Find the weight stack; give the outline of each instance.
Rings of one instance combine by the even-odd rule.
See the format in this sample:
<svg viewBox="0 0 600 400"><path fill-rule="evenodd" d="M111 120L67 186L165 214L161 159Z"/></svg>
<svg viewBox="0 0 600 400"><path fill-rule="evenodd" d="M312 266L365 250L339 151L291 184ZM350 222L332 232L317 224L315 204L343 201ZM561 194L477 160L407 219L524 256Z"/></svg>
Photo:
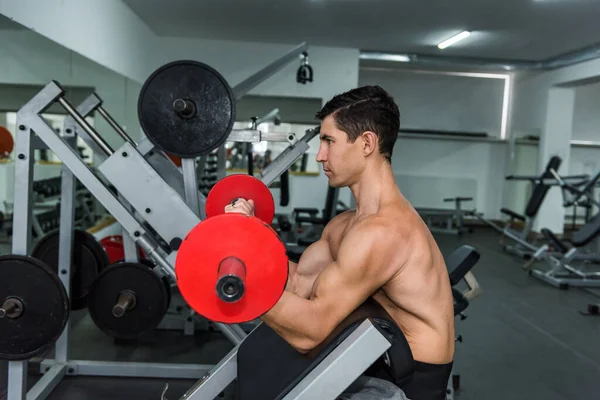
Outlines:
<svg viewBox="0 0 600 400"><path fill-rule="evenodd" d="M199 189L206 197L212 188L216 184L220 177L224 177L226 174L224 168L220 168L220 165L224 165L224 162L219 163L219 150L217 149L208 154L206 157L204 165L200 165L198 169L203 172L199 177Z"/></svg>

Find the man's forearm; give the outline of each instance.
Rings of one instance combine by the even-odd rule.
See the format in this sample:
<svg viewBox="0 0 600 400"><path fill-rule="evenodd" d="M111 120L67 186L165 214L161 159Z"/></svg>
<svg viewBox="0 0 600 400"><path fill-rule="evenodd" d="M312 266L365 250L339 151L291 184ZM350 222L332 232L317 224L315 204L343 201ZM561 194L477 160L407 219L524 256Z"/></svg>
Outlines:
<svg viewBox="0 0 600 400"><path fill-rule="evenodd" d="M308 351L319 343L322 324L319 321L320 316L314 306L312 301L301 297L289 291L285 291L278 303L269 311L260 318L283 338L294 347L300 351Z"/></svg>

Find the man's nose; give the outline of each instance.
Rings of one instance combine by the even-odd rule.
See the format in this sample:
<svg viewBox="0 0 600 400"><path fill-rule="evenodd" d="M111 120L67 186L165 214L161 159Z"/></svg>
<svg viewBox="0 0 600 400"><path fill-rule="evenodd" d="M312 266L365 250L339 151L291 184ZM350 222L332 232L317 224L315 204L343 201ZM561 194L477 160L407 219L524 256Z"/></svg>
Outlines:
<svg viewBox="0 0 600 400"><path fill-rule="evenodd" d="M319 162L325 162L326 160L326 152L323 148L322 146L321 146L316 156L316 161Z"/></svg>

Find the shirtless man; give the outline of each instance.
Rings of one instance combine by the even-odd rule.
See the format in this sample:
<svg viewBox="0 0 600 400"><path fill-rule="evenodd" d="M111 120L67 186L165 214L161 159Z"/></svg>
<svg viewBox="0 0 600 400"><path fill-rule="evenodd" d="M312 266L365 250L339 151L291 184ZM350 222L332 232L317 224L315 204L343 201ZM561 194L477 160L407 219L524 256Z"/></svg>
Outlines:
<svg viewBox="0 0 600 400"><path fill-rule="evenodd" d="M428 228L397 187L391 165L391 157L399 129L399 110L393 99L380 87L367 85L339 95L330 100L316 116L321 120L320 146L317 156L332 187L349 187L356 201L356 209L339 214L324 228L321 238L305 250L297 264L290 262L288 284L278 303L262 317L263 321L300 352L310 351L326 338L340 323L370 296L383 306L406 336L416 363L415 380L402 388L412 400L443 399L454 356L454 326L453 303L448 274L442 255ZM253 215L254 201L241 199L226 208L225 212L236 212Z"/></svg>

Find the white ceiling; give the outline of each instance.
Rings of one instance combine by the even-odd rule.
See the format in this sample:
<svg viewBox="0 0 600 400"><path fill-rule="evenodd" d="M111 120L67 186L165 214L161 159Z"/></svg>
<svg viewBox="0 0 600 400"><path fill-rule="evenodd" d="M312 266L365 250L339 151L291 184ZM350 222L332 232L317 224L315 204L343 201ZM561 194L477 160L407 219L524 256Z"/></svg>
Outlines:
<svg viewBox="0 0 600 400"><path fill-rule="evenodd" d="M296 44L306 40L311 45L354 47L362 50L471 57L492 59L540 61L595 44L600 43L600 0L203 0L122 0L143 19L156 34L164 36L187 36L204 38ZM472 30L473 34L461 43L442 51L436 48L437 43L463 30Z"/></svg>

